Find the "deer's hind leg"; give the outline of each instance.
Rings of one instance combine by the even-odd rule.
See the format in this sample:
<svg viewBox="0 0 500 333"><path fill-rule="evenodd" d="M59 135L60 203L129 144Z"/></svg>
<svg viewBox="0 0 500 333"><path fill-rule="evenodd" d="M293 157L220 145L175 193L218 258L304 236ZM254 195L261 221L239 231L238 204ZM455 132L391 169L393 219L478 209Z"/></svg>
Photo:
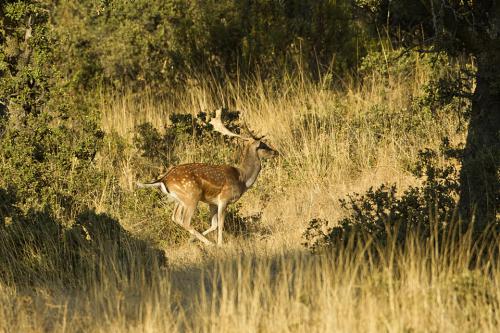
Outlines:
<svg viewBox="0 0 500 333"><path fill-rule="evenodd" d="M196 203L183 203L182 208L182 218L178 220L180 225L188 231L191 235L195 237L201 241L205 244L209 245L214 244L211 242L205 237L193 228L190 223L195 210L197 205L197 201Z"/></svg>
<svg viewBox="0 0 500 333"><path fill-rule="evenodd" d="M210 204L210 210L211 222L211 226L201 234L204 235L204 236L213 231L217 229L218 224L217 215L218 208L217 205Z"/></svg>

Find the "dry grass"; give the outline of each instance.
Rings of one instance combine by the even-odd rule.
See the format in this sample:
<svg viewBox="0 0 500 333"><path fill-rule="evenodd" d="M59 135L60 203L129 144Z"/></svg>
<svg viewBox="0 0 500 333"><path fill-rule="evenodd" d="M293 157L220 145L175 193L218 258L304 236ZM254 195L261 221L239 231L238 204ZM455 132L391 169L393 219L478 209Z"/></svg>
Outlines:
<svg viewBox="0 0 500 333"><path fill-rule="evenodd" d="M463 142L464 132L457 132L457 115L450 112L438 112L433 116L429 111L421 112L414 107L423 94L422 88L430 79L429 68L417 63L410 81L407 77L389 77L373 76L361 85L352 84L341 90L325 88L321 85L286 76L281 83L266 84L258 80L244 87L235 84L219 88L212 81L202 80L181 93L175 94L168 100L153 102L149 94L137 97L131 95L102 98L103 128L108 132L114 131L131 143L135 127L146 120L162 131L169 123L168 115L177 112L195 115L201 111L213 110L223 105L242 112L242 116L255 132L267 135L267 140L281 152L280 158L266 162L255 186L241 199L246 213L263 212L263 223L273 230L271 238L298 245L306 223L312 218L319 217L333 221L341 217L337 200L352 192L361 192L372 186L387 182L397 184L403 188L416 182L409 172L417 157L418 151L426 147L436 149L444 136L449 137L453 143ZM214 149L214 145L193 140L180 143L179 152L180 163L199 162L236 164L238 156L237 142L232 146L222 144ZM139 159L137 150L129 146L126 150L117 174L120 187L133 192L136 179L146 180L162 173L169 166L153 164L153 175L144 173L144 165L151 169L151 162ZM127 217L117 212L121 222L127 225ZM109 160L105 155L103 169L107 167ZM104 205L101 211L110 211Z"/></svg>
<svg viewBox="0 0 500 333"><path fill-rule="evenodd" d="M441 251L431 244L410 243L404 252L380 248L382 260L376 261L367 259L361 248L332 255L315 256L288 248L275 249L264 244L232 246L223 249L203 250L202 259L188 264L174 264L164 271L156 266L143 267L137 262L131 263L135 271L128 275L116 271L109 267L103 267L103 278L97 282L92 276L82 275L82 281L92 281L86 290L54 290L50 284L30 291L1 286L0 330L7 332L25 331L71 331L104 332L111 331L178 332L382 332L497 332L499 323L500 277L498 265L488 265L471 270L469 244L466 239ZM152 276L148 278L144 270L152 271Z"/></svg>
<svg viewBox="0 0 500 333"><path fill-rule="evenodd" d="M471 255L467 240L451 244L446 253L429 244L409 243L405 252L379 248L382 260L367 260L362 247L332 255L314 256L303 250L301 236L309 220L315 216L335 221L341 214L337 203L347 192L360 191L383 182L395 182L404 187L417 181L407 172L421 148L439 146L441 136L449 136L454 143L463 140L463 133L456 133L457 121L451 113L422 116L411 111L429 77L427 69L417 65L411 79L374 77L362 85L353 85L341 90L324 89L322 85L288 78L272 89L258 80L249 86L234 85L219 89L211 82L192 84L184 93L175 95L169 100L159 101L145 95L101 96L102 124L105 131L118 133L127 144L120 152L111 147L107 151L121 157L95 203L97 210L110 212L138 237L144 236L145 225L162 225L165 221L147 219L138 222L113 201L115 190L132 193L135 181L143 176L145 163L131 143L135 126L147 120L161 130L167 123L170 112L196 113L202 110L210 110L227 103L231 108L239 110L253 129L268 136L268 140L281 151L281 158L267 162L254 188L241 199L244 213L262 212L262 228L267 231L245 238L229 235L223 248L204 248L194 244L163 246L169 263L164 269L156 263L146 263L134 254L134 245L130 243L128 270L123 271L113 265L114 252L107 253L100 266L81 274L82 285L65 286L59 276L45 278L35 287L20 286L13 283L0 283L0 332L63 331L106 332L115 331L174 332L381 332L497 332L500 321L500 272L494 257L488 257L490 265L471 268ZM195 141L182 143L180 161L235 161L237 155L225 148L223 154ZM99 166L105 170L116 156L101 156ZM163 167L157 164L154 169L159 174Z"/></svg>

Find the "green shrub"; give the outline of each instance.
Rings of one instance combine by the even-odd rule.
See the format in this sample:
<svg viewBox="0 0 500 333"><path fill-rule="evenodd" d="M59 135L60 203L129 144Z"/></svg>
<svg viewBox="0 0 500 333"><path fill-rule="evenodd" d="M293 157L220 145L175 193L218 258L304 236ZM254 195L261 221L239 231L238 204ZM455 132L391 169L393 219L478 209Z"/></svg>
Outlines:
<svg viewBox="0 0 500 333"><path fill-rule="evenodd" d="M468 119L471 111L471 105L475 70L469 67L458 70L450 70L439 73L423 87L423 95L415 99L415 103L418 108L430 110L434 112L437 110L453 113L458 115L462 125L466 124L464 120Z"/></svg>
<svg viewBox="0 0 500 333"><path fill-rule="evenodd" d="M50 207L55 215L72 218L91 200L100 177L92 162L101 145L104 133L99 129L96 108L84 98L70 89L58 66L57 49L57 37L49 27L50 23L49 14L45 4L37 1L7 1L0 5L3 28L0 32L0 39L5 42L0 49L0 96L2 96L2 109L0 123L0 188L12 187L17 191L16 207L26 212L33 209L38 210Z"/></svg>
<svg viewBox="0 0 500 333"><path fill-rule="evenodd" d="M111 211L116 208L116 213L132 233L139 238L162 247L169 247L184 242L189 235L184 229L173 222L171 218L174 205L168 199L164 194L159 191L150 189L129 191L121 190L120 189L112 204L117 207L109 207Z"/></svg>
<svg viewBox="0 0 500 333"><path fill-rule="evenodd" d="M270 78L286 69L303 69L314 74L327 72L333 66L335 70L351 69L356 64L357 56L364 53L363 41L367 39L353 17L351 2L344 0L340 1L316 0L270 1L266 0L250 1L221 0L216 1L158 0L115 0L98 2L93 0L77 1L64 1L50 9L55 21L53 28L61 45L58 55L66 61L60 63L64 72L75 86L90 89L97 84L102 84L120 89L126 88L139 89L145 87L182 87L193 74L209 74L221 80L228 75L233 78L238 75L249 76L259 73Z"/></svg>
<svg viewBox="0 0 500 333"><path fill-rule="evenodd" d="M136 134L133 140L137 149L141 152L142 156L155 163L170 166L178 163L179 159L177 150L182 142L196 141L203 145L212 142L214 137L220 135L213 131L212 125L207 122L208 115L204 112L200 112L195 116L188 114L170 114L169 118L171 123L170 125L166 126L164 134L160 134L160 132L149 123L145 123L141 124L136 127ZM239 120L239 112L226 110L223 113L222 118L227 128L236 133L239 133L239 128L237 124Z"/></svg>
<svg viewBox="0 0 500 333"><path fill-rule="evenodd" d="M456 203L459 187L455 168L450 165L442 167L436 166L437 153L430 150L420 152L420 158L414 170L414 174L422 180L422 185L417 187L411 187L398 196L396 185L389 186L383 185L375 189L371 188L363 195L355 193L341 200L341 207L347 211L348 215L339 221L336 226L328 228L329 221L321 219L312 219L304 234L305 245L315 252L326 247L343 246L350 242L359 243L369 240L379 245L386 245L390 236L398 245L403 245L410 234L425 238L438 234L450 223L457 223L455 213Z"/></svg>
<svg viewBox="0 0 500 333"><path fill-rule="evenodd" d="M246 216L241 214L242 205L239 201L230 205L226 209L224 228L224 234L228 234L236 237L249 238L256 235L261 235L267 233L267 230L263 228L261 222L262 212ZM200 230L206 230L210 225L210 218L209 210L202 206L193 222ZM212 234L216 236L216 231Z"/></svg>

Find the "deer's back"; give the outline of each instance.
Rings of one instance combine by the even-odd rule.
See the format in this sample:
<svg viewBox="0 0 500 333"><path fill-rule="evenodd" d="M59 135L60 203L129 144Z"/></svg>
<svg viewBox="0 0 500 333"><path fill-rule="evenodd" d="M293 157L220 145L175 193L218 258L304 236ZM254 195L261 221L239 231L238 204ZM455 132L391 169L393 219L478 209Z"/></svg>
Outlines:
<svg viewBox="0 0 500 333"><path fill-rule="evenodd" d="M179 165L171 169L164 178L167 188L175 192L184 192L192 194L196 193L200 200L212 203L216 201L218 195L227 192L239 192L239 172L237 168L226 165L213 165L202 163L191 163Z"/></svg>

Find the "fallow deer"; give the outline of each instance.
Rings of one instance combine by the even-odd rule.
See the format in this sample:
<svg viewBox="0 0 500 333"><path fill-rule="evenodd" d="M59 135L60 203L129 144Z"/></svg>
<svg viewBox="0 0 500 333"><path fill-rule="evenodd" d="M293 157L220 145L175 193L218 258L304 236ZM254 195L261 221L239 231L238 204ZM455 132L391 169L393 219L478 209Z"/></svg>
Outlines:
<svg viewBox="0 0 500 333"><path fill-rule="evenodd" d="M217 245L222 245L222 234L224 225L225 211L228 205L237 201L255 182L261 169L261 158L269 158L277 155L277 151L262 141L263 137L257 137L246 127L249 136L244 136L232 132L223 125L221 118L222 109L217 109L216 117L211 119L210 123L216 131L224 135L241 139L244 143L242 157L238 167L226 165L214 165L202 163L194 163L178 165L170 169L165 175L150 183L137 183L139 188L152 187L157 187L165 194L173 198L176 203L172 215L172 220L180 225L205 244L213 244L204 236L218 228ZM190 225L192 217L200 200L210 205L211 226L201 234Z"/></svg>

